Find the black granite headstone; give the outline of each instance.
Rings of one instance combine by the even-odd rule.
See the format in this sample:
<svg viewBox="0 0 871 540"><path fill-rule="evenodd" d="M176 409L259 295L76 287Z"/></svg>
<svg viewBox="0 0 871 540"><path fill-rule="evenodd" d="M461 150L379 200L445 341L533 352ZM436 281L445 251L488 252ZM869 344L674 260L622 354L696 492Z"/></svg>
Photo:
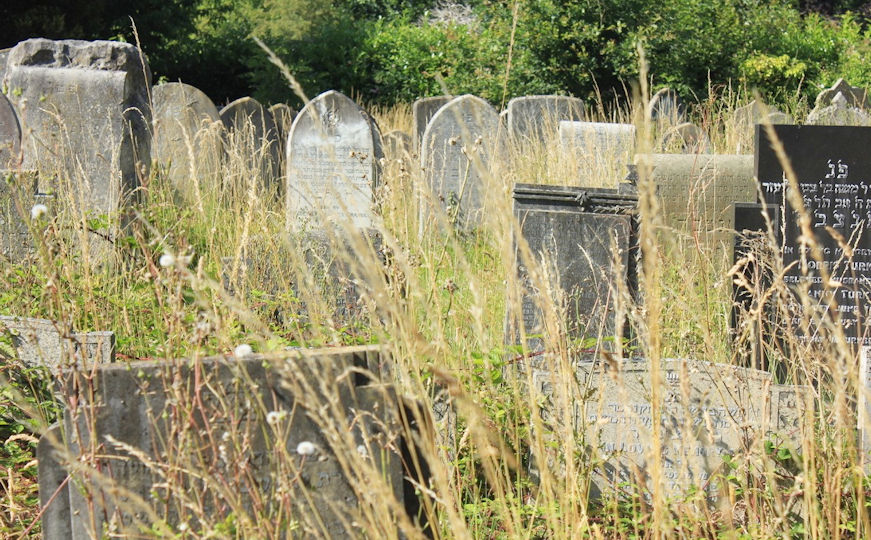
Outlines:
<svg viewBox="0 0 871 540"><path fill-rule="evenodd" d="M800 332L801 321L811 317L812 321L832 321L843 328L848 344L870 345L871 341L866 322L871 305L868 286L871 279L871 162L868 158L868 149L871 145L871 127L809 126L773 125L773 129L795 173L803 204L809 215L813 241L821 250L822 260L815 260L808 248L809 244L801 231L798 212L789 199L789 183L765 127L756 126L756 173L765 202L771 206L781 208L785 226L775 231L782 249L783 265L788 268L783 280L794 291L807 285L809 298L818 303L813 314L807 313L797 296L789 308L792 318L790 325L797 336L816 342L831 339L823 336L819 323L813 322L809 332Z"/></svg>

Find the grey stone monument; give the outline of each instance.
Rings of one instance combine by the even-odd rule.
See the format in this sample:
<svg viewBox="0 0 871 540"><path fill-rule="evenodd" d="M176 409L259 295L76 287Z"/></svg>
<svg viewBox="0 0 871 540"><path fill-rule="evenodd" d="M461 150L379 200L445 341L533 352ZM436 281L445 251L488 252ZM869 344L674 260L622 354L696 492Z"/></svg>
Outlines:
<svg viewBox="0 0 871 540"><path fill-rule="evenodd" d="M871 114L865 109L860 108L851 104L847 95L838 92L828 105L824 106L820 105L810 112L806 120L806 124L813 125L854 126L871 126Z"/></svg>
<svg viewBox="0 0 871 540"><path fill-rule="evenodd" d="M38 38L19 43L9 53L5 82L22 130L23 169L38 170L40 180L55 177L66 201L81 212L89 211L111 215L123 208L124 201L138 187L140 175L146 174L150 164L151 132L149 128L151 117L147 90L150 83L150 72L139 50L128 43L101 41L54 41Z"/></svg>
<svg viewBox="0 0 871 540"><path fill-rule="evenodd" d="M733 118L735 131L739 139L736 145L736 153L740 154L753 153L753 133L755 124L790 124L794 123L793 118L789 115L780 111L775 108L767 107L754 100L746 105L735 109Z"/></svg>
<svg viewBox="0 0 871 540"><path fill-rule="evenodd" d="M539 95L537 96L526 96L515 98L509 101L506 107L507 115L507 130L511 137L518 142L529 141L544 145L548 139L557 138L559 121L581 121L585 119L584 101L573 97L549 95Z"/></svg>
<svg viewBox="0 0 871 540"><path fill-rule="evenodd" d="M389 359L376 347L301 350L272 355L143 362L101 367L87 386L94 390L66 385L78 406L64 412L64 439L40 450L52 458L47 465L67 469L76 488L69 490L69 539L84 540L106 527L120 534L137 534L146 526L159 531L185 524L192 530L221 523L233 514L239 523L258 523L264 536L351 538L361 535L358 525L367 506L387 504L384 497L395 497L390 513L398 515L384 525L388 531L404 511L414 524L417 498L407 477L426 483L426 472L403 466L401 452L415 453L414 437L430 437L427 420L414 405L398 396L390 386L377 383L377 375ZM62 472L47 473L46 495ZM65 524L45 523L46 530L60 530ZM50 515L64 521L66 517L59 508ZM404 428L405 417L417 435Z"/></svg>
<svg viewBox="0 0 871 540"><path fill-rule="evenodd" d="M628 164L632 163L635 147L635 126L631 124L622 124L562 121L559 125L559 134L562 152L579 161L579 176L583 185L594 185L598 187L614 187L625 177Z"/></svg>
<svg viewBox="0 0 871 540"><path fill-rule="evenodd" d="M268 108L278 133L278 139L281 152L282 174L284 174L283 168L284 160L286 153L286 142L293 122L297 114L293 108L283 103L277 103Z"/></svg>
<svg viewBox="0 0 871 540"><path fill-rule="evenodd" d="M5 87L4 79L8 60L9 53L11 50L11 48L7 48L5 49L0 49L0 93L5 93L4 89Z"/></svg>
<svg viewBox="0 0 871 540"><path fill-rule="evenodd" d="M196 181L208 185L220 185L219 178L223 156L223 128L217 108L205 94L193 86L178 82L156 85L152 90L154 117L154 159L166 172L175 187L185 195L190 195L197 188L191 184Z"/></svg>
<svg viewBox="0 0 871 540"><path fill-rule="evenodd" d="M520 310L509 308L506 320L506 342L514 344L525 343L531 351L541 351L564 334L569 340L568 346L576 353L603 346L614 351L614 337L623 335L624 322L617 320L617 282L623 282L627 291L633 291L636 272L635 231L634 215L638 197L613 190L600 190L558 186L518 184L514 187L514 216L519 223L522 241L515 239L515 264L520 291Z"/></svg>
<svg viewBox="0 0 871 540"><path fill-rule="evenodd" d="M228 150L237 153L230 159L230 163L241 164L247 171L241 171L245 177L248 171L257 171L265 187L274 186L281 173L280 168L281 158L280 153L279 132L271 114L257 101L250 97L243 97L232 102L223 108L219 113L227 133L228 143Z"/></svg>
<svg viewBox="0 0 871 540"><path fill-rule="evenodd" d="M666 497L684 497L696 492L704 493L709 504L729 504L724 497L725 457L738 464L753 462L763 457L765 441L773 440L799 453L806 420L813 411L810 388L775 384L771 374L767 372L688 359L665 359L659 366L659 382L662 488ZM652 368L648 359L577 362L565 369L555 359L539 358L525 367L532 371L534 402L542 404L540 409L544 455L535 456L537 465L564 474L564 448L559 441L567 423L584 438L586 459L596 464L592 476L591 497L612 496L635 486L647 499L654 488L652 476L654 407Z"/></svg>
<svg viewBox="0 0 871 540"><path fill-rule="evenodd" d="M8 260L16 263L33 253L34 244L28 224L32 221L31 217L33 205L38 202L37 189L37 177L35 173L26 171L9 171L0 169L0 260ZM47 220L51 217L47 215L43 217Z"/></svg>
<svg viewBox="0 0 871 540"><path fill-rule="evenodd" d="M421 142L429 122L438 110L443 106L452 100L455 96L433 96L435 97L422 98L415 101L412 107L414 133L412 134L413 150L419 152Z"/></svg>
<svg viewBox="0 0 871 540"><path fill-rule="evenodd" d="M21 139L21 131L16 114L7 98L0 92L0 171L5 170L14 170L19 168L21 157L20 153Z"/></svg>
<svg viewBox="0 0 871 540"><path fill-rule="evenodd" d="M428 124L421 145L421 164L424 171L425 187L420 195L421 206L420 235L425 234L429 220L437 216L437 211L459 230L468 232L477 228L483 221L485 178L492 165L502 153L500 142L497 138L499 121L497 112L483 99L470 95L463 95L455 98L438 110Z"/></svg>
<svg viewBox="0 0 871 540"><path fill-rule="evenodd" d="M348 224L360 230L378 227L375 194L378 183L378 163L383 154L381 147L381 137L377 127L369 115L348 97L336 91L328 91L311 100L299 114L293 124L287 143L287 158L286 221L288 229L293 231L320 230L329 224L334 226Z"/></svg>
<svg viewBox="0 0 871 540"><path fill-rule="evenodd" d="M683 101L675 91L667 87L665 87L656 92L651 98L647 107L647 114L655 126L661 129L665 129L669 127L678 125L686 121L686 106Z"/></svg>
<svg viewBox="0 0 871 540"><path fill-rule="evenodd" d="M710 154L713 148L707 133L698 126L690 122L686 122L665 130L662 136L659 145L661 151L667 153L671 151L687 154Z"/></svg>
<svg viewBox="0 0 871 540"><path fill-rule="evenodd" d="M114 361L115 347L114 333L105 331L82 333L78 333L58 322L44 319L4 316L0 316L0 335L10 336L20 362L29 367L43 366L48 368L52 374L58 375L65 369L73 366L90 367L91 363L110 363Z"/></svg>

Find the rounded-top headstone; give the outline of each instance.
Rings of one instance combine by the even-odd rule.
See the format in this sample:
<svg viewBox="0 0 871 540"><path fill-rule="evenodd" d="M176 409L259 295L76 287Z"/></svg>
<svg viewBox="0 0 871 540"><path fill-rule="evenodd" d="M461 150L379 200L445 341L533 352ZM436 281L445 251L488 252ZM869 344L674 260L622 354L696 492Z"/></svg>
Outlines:
<svg viewBox="0 0 871 540"><path fill-rule="evenodd" d="M287 163L286 216L288 230L297 231L322 229L329 224L336 225L349 222L358 229L378 228L375 207L375 191L378 179L378 160L382 157L380 133L372 118L350 98L336 91L328 91L311 100L297 115L288 137L287 148Z"/></svg>
<svg viewBox="0 0 871 540"><path fill-rule="evenodd" d="M436 96L432 97L417 99L413 104L412 108L414 132L412 135L413 149L416 150L420 148L420 142L422 139L428 123L439 109L453 99L453 96Z"/></svg>
<svg viewBox="0 0 871 540"><path fill-rule="evenodd" d="M421 235L431 206L439 206L458 229L465 231L473 230L481 224L483 216L484 188L482 174L489 168L491 161L500 150L497 138L499 130L499 116L495 109L482 99L472 95L464 95L455 98L438 110L428 124L421 145L421 161L425 176L425 182L430 192L422 196Z"/></svg>
<svg viewBox="0 0 871 540"><path fill-rule="evenodd" d="M686 107L683 101L675 91L667 87L659 90L652 96L648 104L647 111L649 117L654 124L669 125L674 126L682 123L686 121Z"/></svg>
<svg viewBox="0 0 871 540"><path fill-rule="evenodd" d="M16 114L7 98L0 92L0 170L9 169L16 169L20 158L21 131Z"/></svg>
<svg viewBox="0 0 871 540"><path fill-rule="evenodd" d="M256 171L266 184L272 184L280 175L280 145L278 141L278 130L270 113L256 100L250 97L242 97L225 106L219 113L222 122L227 132L230 146L234 146L236 151L250 158L245 165L248 170Z"/></svg>
<svg viewBox="0 0 871 540"><path fill-rule="evenodd" d="M283 103L278 103L269 107L269 111L272 116L273 121L278 131L278 136L282 146L282 149L297 113L293 108Z"/></svg>
<svg viewBox="0 0 871 540"><path fill-rule="evenodd" d="M680 153L693 154L708 154L712 152L712 144L706 132L698 126L690 122L686 122L668 129L663 135L659 145L661 150L667 153L673 151Z"/></svg>
<svg viewBox="0 0 871 540"><path fill-rule="evenodd" d="M220 171L223 148L222 139L223 129L218 111L213 102L200 90L190 85L178 82L173 82L154 86L152 94L154 117L154 135L155 159L166 168L170 179L177 188L184 188L192 180L200 181L215 177Z"/></svg>
<svg viewBox="0 0 871 540"><path fill-rule="evenodd" d="M509 101L506 108L508 133L517 141L542 141L547 137L556 138L560 121L581 121L585 118L583 101L574 97L550 95L536 95L515 98Z"/></svg>
<svg viewBox="0 0 871 540"><path fill-rule="evenodd" d="M140 51L131 44L107 41L53 40L38 38L20 42L9 52L5 82L8 97L17 114L21 129L22 168L40 171L40 178L57 178L59 185L70 190L64 194L65 199L87 211L110 213L117 211L125 198L137 188L141 174L146 173L151 160L151 133L148 127L152 117L147 94L151 74Z"/></svg>

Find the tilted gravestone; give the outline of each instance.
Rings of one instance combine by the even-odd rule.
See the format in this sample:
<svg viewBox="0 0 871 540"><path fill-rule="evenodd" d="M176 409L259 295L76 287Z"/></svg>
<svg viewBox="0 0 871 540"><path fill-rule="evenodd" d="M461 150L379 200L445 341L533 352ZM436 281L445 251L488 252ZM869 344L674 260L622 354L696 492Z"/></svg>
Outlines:
<svg viewBox="0 0 871 540"><path fill-rule="evenodd" d="M660 151L667 153L674 151L687 154L710 154L712 151L712 144L706 132L698 126L689 122L685 122L666 130L662 135L659 144Z"/></svg>
<svg viewBox="0 0 871 540"><path fill-rule="evenodd" d="M548 139L557 138L559 121L582 121L585 117L584 102L578 98L550 95L540 95L536 96L526 96L515 98L509 101L506 107L507 115L507 131L516 142L531 142L544 145Z"/></svg>
<svg viewBox="0 0 871 540"><path fill-rule="evenodd" d="M506 321L506 342L520 344L524 335L529 350L540 351L560 336L567 335L571 347L596 348L598 344L614 350L614 344L606 341L622 333L624 322L617 320L616 312L618 280L624 282L625 290L633 291L636 278L636 225L634 215L638 197L613 190L593 190L575 187L517 184L514 188L514 216L519 224L522 241L515 239L515 262L520 298L519 310L509 306Z"/></svg>
<svg viewBox="0 0 871 540"><path fill-rule="evenodd" d="M789 268L782 280L790 289L797 290L807 284L812 313L806 313L800 298L795 298L790 310L795 320L787 323L795 335L814 342L835 339L836 334L819 326L816 321L824 321L823 326L840 326L851 346L871 345L868 320L871 303L867 286L871 277L871 173L866 151L871 143L871 127L811 126L774 125L773 129L795 171L798 191L793 197L788 179L768 137L768 130L757 125L756 175L766 204L780 209L784 224L776 230L782 250L783 265ZM821 251L822 261L816 260L808 249L810 239L800 229L794 198L798 196L809 216L811 238ZM800 331L803 318L810 320L811 336Z"/></svg>
<svg viewBox="0 0 871 540"><path fill-rule="evenodd" d="M757 201L757 189L754 177L752 156L724 155L655 154L635 156L639 169L650 167L651 179L656 187L656 192L665 225L709 248L725 249L730 262L734 231L734 202L748 203Z"/></svg>
<svg viewBox="0 0 871 540"><path fill-rule="evenodd" d="M407 511L413 523L418 502L408 478L426 483L426 474L400 459L413 455L416 442L406 426L429 438L414 405L398 397L392 387L371 381L389 359L376 346L315 350L300 350L266 356L254 355L186 360L142 362L98 368L89 384L79 377L79 391L71 376L66 387L71 405L64 414L64 442L44 436L37 453L49 457L46 478L63 478L63 467L72 477L68 498L69 512L55 511L49 514L69 523L45 523L46 530L57 530L66 525L73 540L91 538L105 527L121 534L135 534L151 526L157 534L184 525L190 529L211 528L231 518L243 528L256 523L265 536L358 538L365 508L377 505L391 515ZM45 494L58 490L46 484Z"/></svg>
<svg viewBox="0 0 871 540"><path fill-rule="evenodd" d="M152 90L154 117L154 159L163 168L176 189L187 195L192 194L193 182L218 185L223 157L223 128L218 111L213 102L202 92L193 86L178 82L156 85Z"/></svg>
<svg viewBox="0 0 871 540"><path fill-rule="evenodd" d="M5 335L10 337L19 361L29 367L46 367L53 375L59 375L63 370L72 366L89 367L91 363L110 363L114 361L115 339L113 332L99 332L77 333L57 322L44 319L4 316L0 316L0 335Z"/></svg>
<svg viewBox="0 0 871 540"><path fill-rule="evenodd" d="M329 224L335 225L348 224L360 230L378 227L375 196L378 185L379 161L383 156L380 132L371 117L347 96L335 91L328 91L311 100L298 115L294 123L287 141L286 220L288 229L293 231L320 230Z"/></svg>
<svg viewBox="0 0 871 540"><path fill-rule="evenodd" d="M770 373L728 365L693 360L667 359L660 362L658 393L654 394L652 368L648 359L575 363L566 369L557 360L540 357L521 367L531 370L535 403L539 403L544 455L536 456L536 465L564 474L565 456L574 454L564 448L567 427L584 443L584 458L593 464L591 495L595 498L623 493L643 493L647 499L653 490L655 394L660 405L660 462L663 493L668 497L682 498L697 492L703 493L709 503L727 502L729 498L723 498L728 476L734 473L726 464L726 459L742 468L764 457L764 442L772 441L799 453L806 420L813 414L810 388L775 384Z"/></svg>
<svg viewBox="0 0 871 540"><path fill-rule="evenodd" d="M140 175L146 174L151 161L151 115L147 90L150 83L150 73L139 50L130 44L105 41L55 41L39 38L21 42L10 51L5 80L9 98L16 110L22 133L23 168L38 171L40 179L56 177L64 199L80 212L92 211L98 214L111 214L121 209L124 201L138 187Z"/></svg>
<svg viewBox="0 0 871 540"><path fill-rule="evenodd" d="M412 142L414 151L419 151L421 142L424 136L428 123L440 108L452 100L455 96L433 96L435 97L422 98L415 101L412 106L413 124Z"/></svg>
<svg viewBox="0 0 871 540"><path fill-rule="evenodd" d="M463 95L455 98L438 110L428 124L421 145L421 164L424 171L424 182L425 188L421 194L420 235L424 234L430 219L438 211L459 230L468 232L478 228L483 220L485 189L485 176L502 155L501 141L497 139L498 131L498 114L484 99L471 95Z"/></svg>
<svg viewBox="0 0 871 540"><path fill-rule="evenodd" d="M622 124L562 121L559 125L559 135L563 152L575 157L579 162L579 175L583 184L601 187L614 187L625 177L628 164L632 162L635 146L635 126L631 124Z"/></svg>
<svg viewBox="0 0 871 540"><path fill-rule="evenodd" d="M229 159L231 165L235 168L241 165L242 169L239 173L244 179L254 172L259 176L265 187L273 186L281 175L280 166L281 161L278 129L271 114L257 101L250 97L243 97L232 102L218 112L227 134L228 141L227 150L235 153Z"/></svg>
<svg viewBox="0 0 871 540"><path fill-rule="evenodd" d="M21 130L18 121L17 116L11 104L5 96L0 92L0 171L12 169L17 169L20 163Z"/></svg>
<svg viewBox="0 0 871 540"><path fill-rule="evenodd" d="M850 86L844 79L839 79L832 87L823 91L816 97L814 109L810 112L806 120L806 124L817 125L866 126L871 125L871 96L865 88Z"/></svg>

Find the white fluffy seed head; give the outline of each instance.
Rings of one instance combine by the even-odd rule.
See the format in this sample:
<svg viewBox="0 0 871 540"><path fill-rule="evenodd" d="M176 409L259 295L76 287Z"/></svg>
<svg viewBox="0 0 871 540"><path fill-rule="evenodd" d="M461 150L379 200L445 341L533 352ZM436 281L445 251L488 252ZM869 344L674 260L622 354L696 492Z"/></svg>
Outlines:
<svg viewBox="0 0 871 540"><path fill-rule="evenodd" d="M297 445L296 452L300 455L304 456L308 456L314 454L316 450L316 448L314 444L308 441L302 441Z"/></svg>
<svg viewBox="0 0 871 540"><path fill-rule="evenodd" d="M168 253L164 253L159 259L159 265L164 268L165 268L175 265L175 257Z"/></svg>
<svg viewBox="0 0 871 540"><path fill-rule="evenodd" d="M47 205L41 204L35 204L31 209L31 220L35 221L41 219L48 211Z"/></svg>
<svg viewBox="0 0 871 540"><path fill-rule="evenodd" d="M234 350L234 354L237 358L241 358L253 354L253 350L251 346L247 344L242 344L237 346Z"/></svg>

